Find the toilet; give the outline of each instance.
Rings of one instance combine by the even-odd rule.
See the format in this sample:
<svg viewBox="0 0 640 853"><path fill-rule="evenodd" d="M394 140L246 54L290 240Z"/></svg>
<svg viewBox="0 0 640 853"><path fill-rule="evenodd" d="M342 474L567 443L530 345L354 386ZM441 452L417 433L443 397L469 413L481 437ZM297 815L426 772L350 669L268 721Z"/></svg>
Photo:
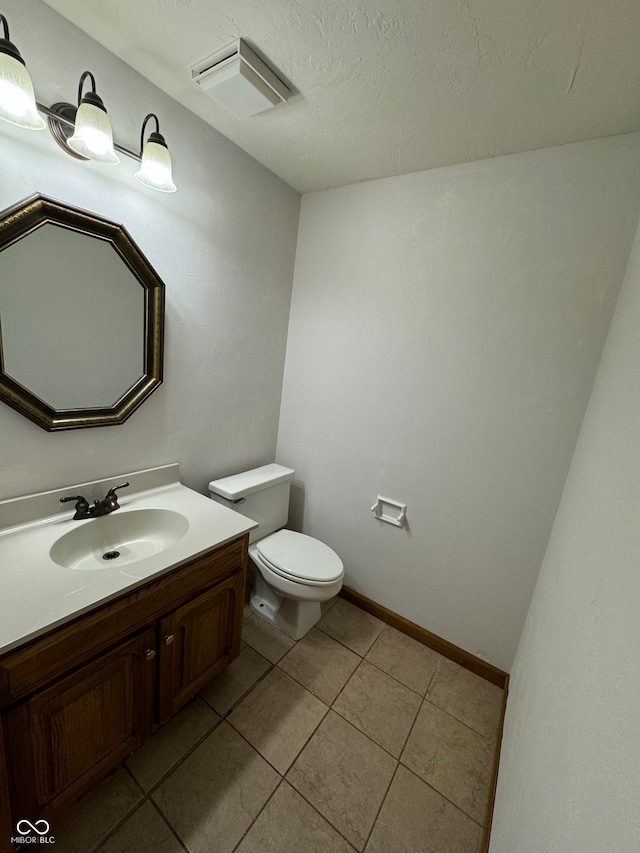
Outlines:
<svg viewBox="0 0 640 853"><path fill-rule="evenodd" d="M301 639L321 618L321 602L330 599L340 591L344 576L344 566L337 554L324 543L307 535L283 529L288 519L290 486L295 470L276 464L269 464L252 470L209 482L209 491L212 499L258 522L259 526L250 533L249 556L256 569L254 590L250 600L252 610L296 640Z"/></svg>

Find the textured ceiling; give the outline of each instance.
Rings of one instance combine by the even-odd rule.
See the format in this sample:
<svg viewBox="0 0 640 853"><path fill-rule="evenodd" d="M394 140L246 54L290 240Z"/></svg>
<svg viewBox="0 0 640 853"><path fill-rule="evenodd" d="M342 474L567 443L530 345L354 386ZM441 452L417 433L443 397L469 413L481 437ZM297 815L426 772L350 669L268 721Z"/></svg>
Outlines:
<svg viewBox="0 0 640 853"><path fill-rule="evenodd" d="M342 0L128 0L46 0L51 6L301 192L640 129L640 1L634 0L368 0L359 3ZM189 67L240 36L260 52L297 94L272 110L240 121L209 99L191 79Z"/></svg>

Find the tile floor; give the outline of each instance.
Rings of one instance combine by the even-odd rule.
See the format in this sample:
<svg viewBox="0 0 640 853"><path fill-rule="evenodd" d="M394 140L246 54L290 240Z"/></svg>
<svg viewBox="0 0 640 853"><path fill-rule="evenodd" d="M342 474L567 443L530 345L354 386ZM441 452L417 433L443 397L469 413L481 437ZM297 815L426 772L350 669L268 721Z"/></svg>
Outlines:
<svg viewBox="0 0 640 853"><path fill-rule="evenodd" d="M475 853L479 850L503 691L339 598L326 603L319 625L297 644L246 608L242 652L236 661L55 827L57 853L307 853Z"/></svg>

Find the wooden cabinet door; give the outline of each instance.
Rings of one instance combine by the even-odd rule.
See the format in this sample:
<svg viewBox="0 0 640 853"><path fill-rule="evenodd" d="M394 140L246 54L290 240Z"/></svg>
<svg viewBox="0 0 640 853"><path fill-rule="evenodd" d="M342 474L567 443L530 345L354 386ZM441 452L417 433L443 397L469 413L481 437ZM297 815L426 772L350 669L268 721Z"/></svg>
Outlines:
<svg viewBox="0 0 640 853"><path fill-rule="evenodd" d="M14 834L9 803L9 793L7 773L8 773L4 753L4 745L2 733L2 720L0 717L0 853L12 853L14 847L9 841Z"/></svg>
<svg viewBox="0 0 640 853"><path fill-rule="evenodd" d="M155 651L156 631L148 629L81 668L3 715L4 744L10 769L9 778L14 812L18 809L20 818L35 820L63 809L104 776L138 746L150 733L153 721L153 702L156 664Z"/></svg>
<svg viewBox="0 0 640 853"><path fill-rule="evenodd" d="M205 593L200 595L160 621L159 650L159 722L168 719L206 683L229 664L239 654L244 600L245 573L238 571Z"/></svg>

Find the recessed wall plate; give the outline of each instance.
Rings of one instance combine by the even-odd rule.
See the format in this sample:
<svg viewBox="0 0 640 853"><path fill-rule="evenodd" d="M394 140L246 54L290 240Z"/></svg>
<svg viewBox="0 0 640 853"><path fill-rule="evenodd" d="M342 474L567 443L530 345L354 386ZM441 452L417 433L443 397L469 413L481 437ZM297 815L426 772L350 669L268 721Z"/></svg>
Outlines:
<svg viewBox="0 0 640 853"><path fill-rule="evenodd" d="M287 87L277 76L246 44L241 38L193 66L191 70L193 79L198 83L206 94L238 118L243 118L260 113L287 100L291 93Z"/></svg>
<svg viewBox="0 0 640 853"><path fill-rule="evenodd" d="M377 519L388 523L398 527L404 527L406 517L407 505L378 495L377 502L370 508Z"/></svg>

